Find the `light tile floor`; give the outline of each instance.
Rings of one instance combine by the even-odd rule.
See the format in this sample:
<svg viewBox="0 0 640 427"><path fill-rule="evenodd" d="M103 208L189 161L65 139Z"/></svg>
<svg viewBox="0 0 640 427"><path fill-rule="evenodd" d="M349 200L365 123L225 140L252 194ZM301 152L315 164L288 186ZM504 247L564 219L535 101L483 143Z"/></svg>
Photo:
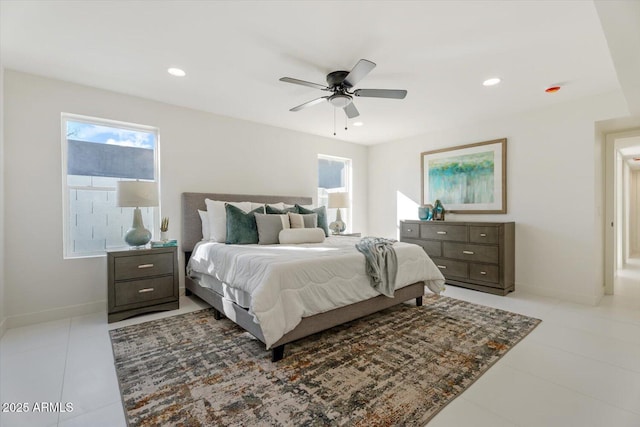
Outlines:
<svg viewBox="0 0 640 427"><path fill-rule="evenodd" d="M449 286L445 295L544 319L543 323L430 422L429 427L470 426L478 427L523 426L640 426L640 259L620 273L616 286L617 295L607 297L595 308L517 292L501 297ZM0 401L5 402L73 402L73 412L48 412L20 414L0 414L0 426L110 426L118 427L126 425L114 368L108 330L114 328L200 309L204 305L196 299L181 297L181 310L138 317L107 325L106 314L101 313L8 330L0 342Z"/></svg>

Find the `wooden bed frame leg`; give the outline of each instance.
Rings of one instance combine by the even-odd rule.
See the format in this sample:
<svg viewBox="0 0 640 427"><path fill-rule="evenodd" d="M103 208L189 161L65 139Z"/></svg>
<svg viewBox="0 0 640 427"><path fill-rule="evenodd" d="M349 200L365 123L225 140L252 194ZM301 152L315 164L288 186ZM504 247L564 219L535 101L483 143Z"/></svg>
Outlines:
<svg viewBox="0 0 640 427"><path fill-rule="evenodd" d="M285 344L272 348L272 362L276 362L280 360L284 357L284 350Z"/></svg>
<svg viewBox="0 0 640 427"><path fill-rule="evenodd" d="M214 319L216 320L220 320L222 317L222 315L220 311L214 308L213 309Z"/></svg>
<svg viewBox="0 0 640 427"><path fill-rule="evenodd" d="M423 305L423 298L424 297L420 296L416 298L416 306L420 307L421 306Z"/></svg>

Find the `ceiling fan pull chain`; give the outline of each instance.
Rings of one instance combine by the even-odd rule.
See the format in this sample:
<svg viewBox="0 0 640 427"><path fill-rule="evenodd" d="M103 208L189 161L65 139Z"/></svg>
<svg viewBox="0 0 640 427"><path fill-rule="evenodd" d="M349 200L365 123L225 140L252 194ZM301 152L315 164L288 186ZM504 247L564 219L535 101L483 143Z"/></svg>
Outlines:
<svg viewBox="0 0 640 427"><path fill-rule="evenodd" d="M348 129L348 125L347 127L348 123L347 117L345 114L345 131L349 130Z"/></svg>
<svg viewBox="0 0 640 427"><path fill-rule="evenodd" d="M333 109L334 115L334 130L333 135L336 136L336 112L335 108Z"/></svg>

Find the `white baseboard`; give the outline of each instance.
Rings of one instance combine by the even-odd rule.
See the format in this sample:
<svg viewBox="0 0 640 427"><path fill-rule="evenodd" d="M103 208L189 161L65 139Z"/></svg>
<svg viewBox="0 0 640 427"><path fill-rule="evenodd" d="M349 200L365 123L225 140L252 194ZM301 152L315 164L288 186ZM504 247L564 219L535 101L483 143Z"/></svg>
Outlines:
<svg viewBox="0 0 640 427"><path fill-rule="evenodd" d="M604 295L597 295L579 294L560 291L556 288L552 287L531 286L518 283L515 287L517 290L536 295L558 299L564 301L573 302L584 305L594 306L598 305Z"/></svg>
<svg viewBox="0 0 640 427"><path fill-rule="evenodd" d="M71 317L80 316L97 312L106 311L107 301L105 300L88 303L62 307L43 311L17 315L7 317L3 323L7 329L63 319Z"/></svg>

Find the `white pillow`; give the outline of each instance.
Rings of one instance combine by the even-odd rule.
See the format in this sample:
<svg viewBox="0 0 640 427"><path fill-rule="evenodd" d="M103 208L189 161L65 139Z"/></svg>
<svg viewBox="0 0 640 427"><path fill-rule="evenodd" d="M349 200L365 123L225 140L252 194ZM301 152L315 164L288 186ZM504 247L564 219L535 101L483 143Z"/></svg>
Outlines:
<svg viewBox="0 0 640 427"><path fill-rule="evenodd" d="M209 240L210 238L210 230L208 212L206 211L198 210L199 215L201 220L202 226L201 225L202 230L203 240Z"/></svg>
<svg viewBox="0 0 640 427"><path fill-rule="evenodd" d="M285 206L283 202L279 202L279 203L268 204L269 207L280 210L284 210Z"/></svg>
<svg viewBox="0 0 640 427"><path fill-rule="evenodd" d="M225 204L228 203L246 212L251 211L251 202L236 202L216 201L208 199L205 199L209 221L210 240L222 243L226 243L226 215Z"/></svg>
<svg viewBox="0 0 640 427"><path fill-rule="evenodd" d="M281 230L279 234L279 240L281 244L289 244L312 243L322 243L325 238L324 230L320 228L292 228Z"/></svg>

